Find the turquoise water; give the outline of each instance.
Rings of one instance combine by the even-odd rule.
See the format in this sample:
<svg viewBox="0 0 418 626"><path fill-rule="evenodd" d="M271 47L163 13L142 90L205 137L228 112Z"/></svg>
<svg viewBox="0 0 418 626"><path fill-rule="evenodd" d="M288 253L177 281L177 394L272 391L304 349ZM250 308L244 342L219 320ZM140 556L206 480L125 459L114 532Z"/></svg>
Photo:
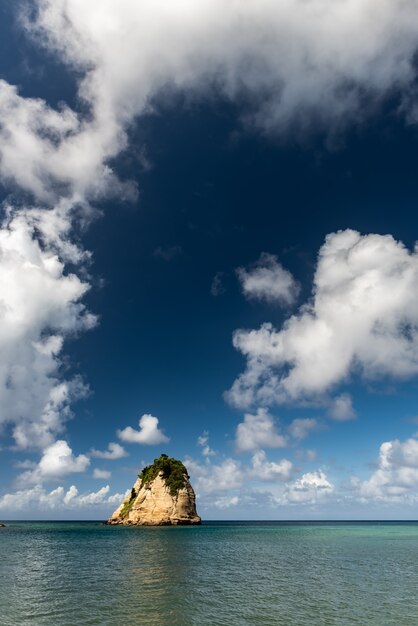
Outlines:
<svg viewBox="0 0 418 626"><path fill-rule="evenodd" d="M0 626L62 626L89 625L186 626L367 625L418 625L418 523L208 523L200 527L160 528L128 528L103 526L97 523L53 522L26 523L15 522L0 530Z"/></svg>

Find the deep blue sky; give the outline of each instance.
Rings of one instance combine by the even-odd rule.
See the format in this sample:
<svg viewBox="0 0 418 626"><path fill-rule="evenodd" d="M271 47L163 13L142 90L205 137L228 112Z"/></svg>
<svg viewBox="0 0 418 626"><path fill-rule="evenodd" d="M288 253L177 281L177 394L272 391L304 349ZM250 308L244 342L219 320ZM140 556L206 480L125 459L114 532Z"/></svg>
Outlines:
<svg viewBox="0 0 418 626"><path fill-rule="evenodd" d="M112 492L123 492L131 485L140 466L162 452L204 465L196 439L208 430L210 447L216 452L207 468L208 475L228 457L246 466L253 453L236 451L235 430L245 411L231 406L223 396L246 365L243 357L232 345L232 333L239 328L257 328L267 320L279 329L290 312L273 304L244 298L235 269L252 265L263 251L274 255L301 285L299 304L309 300L318 252L327 234L351 227L363 234L390 234L411 249L418 238L417 130L398 113L399 99L395 92L366 123L351 124L347 130L331 138L321 129L303 140L266 135L245 128L241 121L241 103L219 98L186 100L181 92L154 98L154 111L136 119L129 131L129 147L111 163L121 178L136 181L140 193L136 201L101 200L94 204L102 212L78 239L93 255L88 278L92 286L83 302L101 319L97 328L65 342L65 364L70 372L80 374L90 387L91 395L73 405L74 418L66 424L65 437L76 456L92 449L104 450L110 441L118 441L115 431L129 425L137 429L139 417L147 412L157 417L170 442L152 446L124 443L130 455L115 462L92 458L87 472L46 483L45 489L75 484L82 493L110 484ZM418 428L413 419L418 413L418 387L413 376L403 382L385 379L363 384L355 373L343 389L350 392L358 418L341 422L329 420L323 406L294 403L269 408L283 430L296 418L316 418L321 427L307 438L284 449L266 450L269 461L288 459L295 465L294 481L305 472L321 471L346 494L352 475L366 480L375 469L381 442L411 437ZM43 98L54 108L61 100L77 108L76 77L50 53L29 42L15 24L10 3L0 3L0 78L18 86L22 96ZM246 501L246 492L270 490L256 481L225 491L225 498L239 497L239 504L225 508L213 502L216 497L198 488L202 513L210 518L293 517L417 517L416 504L404 511L401 504L342 504L337 501L294 508L279 505L256 509ZM39 461L39 450L13 450L11 431L5 428L0 459L1 469L0 495L16 490L16 460ZM112 509L110 504L95 510L54 512L53 516L102 516ZM112 472L111 480L99 481L90 476L95 466ZM22 198L14 184L3 185L3 198ZM213 296L211 285L218 272L222 286L221 293ZM306 459L307 449L316 451L315 459ZM50 510L35 513L50 518Z"/></svg>

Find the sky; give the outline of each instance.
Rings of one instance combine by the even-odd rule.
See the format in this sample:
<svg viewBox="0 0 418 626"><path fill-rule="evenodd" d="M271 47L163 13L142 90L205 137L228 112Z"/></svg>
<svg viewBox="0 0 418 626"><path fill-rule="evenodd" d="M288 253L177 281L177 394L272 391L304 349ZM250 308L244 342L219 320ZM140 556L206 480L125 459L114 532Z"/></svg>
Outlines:
<svg viewBox="0 0 418 626"><path fill-rule="evenodd" d="M197 495L198 513L205 519L418 519L418 176L418 5L412 0L175 0L171 2L136 0L0 0L0 518L5 519L106 519L118 505L143 466L164 452L185 462Z"/></svg>

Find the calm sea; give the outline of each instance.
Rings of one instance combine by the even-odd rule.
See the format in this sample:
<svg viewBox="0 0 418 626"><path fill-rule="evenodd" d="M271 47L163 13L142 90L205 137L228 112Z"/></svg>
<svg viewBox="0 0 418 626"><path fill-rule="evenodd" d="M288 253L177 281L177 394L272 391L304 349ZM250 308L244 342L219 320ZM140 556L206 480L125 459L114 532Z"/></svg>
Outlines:
<svg viewBox="0 0 418 626"><path fill-rule="evenodd" d="M15 522L0 530L0 625L5 626L78 626L82 625L143 626L209 626L344 625L409 626L418 625L418 523L207 523L200 527L160 528L135 528L109 527L90 522Z"/></svg>

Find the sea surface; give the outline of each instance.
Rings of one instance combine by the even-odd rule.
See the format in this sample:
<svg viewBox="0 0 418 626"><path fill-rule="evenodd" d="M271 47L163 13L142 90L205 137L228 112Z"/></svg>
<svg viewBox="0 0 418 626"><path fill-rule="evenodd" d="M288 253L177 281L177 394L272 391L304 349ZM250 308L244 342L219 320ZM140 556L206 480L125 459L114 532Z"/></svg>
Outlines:
<svg viewBox="0 0 418 626"><path fill-rule="evenodd" d="M418 626L418 523L407 522L361 523L210 522L198 527L108 527L95 522L11 522L0 532L0 626L78 626L82 625L143 626L322 626L341 625Z"/></svg>

